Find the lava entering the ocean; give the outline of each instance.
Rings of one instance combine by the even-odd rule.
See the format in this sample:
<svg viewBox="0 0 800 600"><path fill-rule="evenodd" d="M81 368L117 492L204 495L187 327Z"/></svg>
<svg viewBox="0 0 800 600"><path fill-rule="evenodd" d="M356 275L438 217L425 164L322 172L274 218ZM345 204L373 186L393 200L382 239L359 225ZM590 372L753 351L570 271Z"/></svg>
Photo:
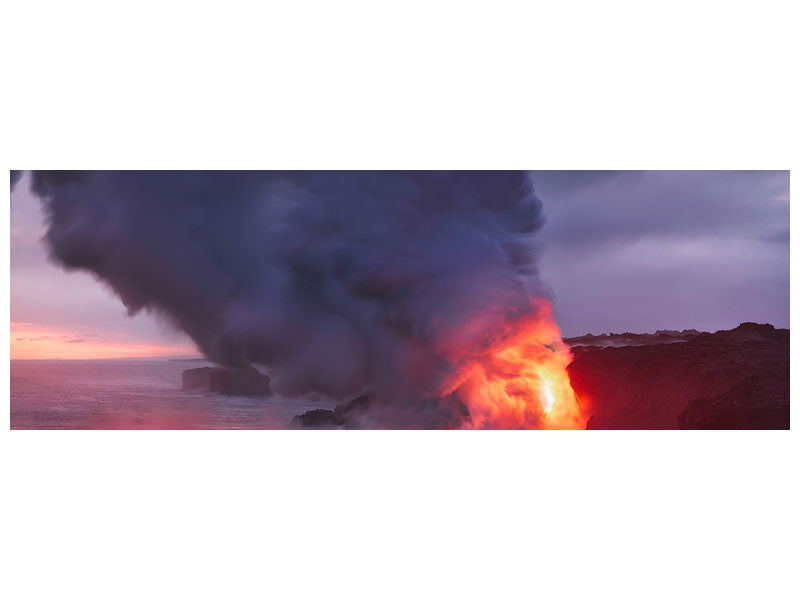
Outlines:
<svg viewBox="0 0 800 600"><path fill-rule="evenodd" d="M543 304L542 312L521 325L516 323L514 334L504 338L503 343L479 357L466 368L456 393L468 408L471 419L464 427L471 428L514 429L585 429L586 421L579 400L572 388L566 368L573 359L569 348L562 340L549 303Z"/></svg>

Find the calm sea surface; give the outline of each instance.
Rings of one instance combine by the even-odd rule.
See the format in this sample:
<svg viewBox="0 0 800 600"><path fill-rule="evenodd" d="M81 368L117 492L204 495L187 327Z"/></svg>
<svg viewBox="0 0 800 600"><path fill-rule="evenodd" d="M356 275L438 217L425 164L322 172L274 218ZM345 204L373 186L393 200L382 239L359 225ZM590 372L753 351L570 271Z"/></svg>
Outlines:
<svg viewBox="0 0 800 600"><path fill-rule="evenodd" d="M12 360L10 368L11 429L266 429L285 428L293 416L314 408L331 408L334 403L314 400L288 400L275 396L265 399L231 397L181 389L181 376L184 369L207 366L211 363L161 360L87 360L83 361L37 360Z"/></svg>

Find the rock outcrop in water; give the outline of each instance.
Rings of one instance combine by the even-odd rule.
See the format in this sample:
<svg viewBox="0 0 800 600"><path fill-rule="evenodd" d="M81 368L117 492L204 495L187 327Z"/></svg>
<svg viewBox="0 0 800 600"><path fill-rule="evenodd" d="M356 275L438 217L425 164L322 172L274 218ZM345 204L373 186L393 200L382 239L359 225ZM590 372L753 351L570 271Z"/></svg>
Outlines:
<svg viewBox="0 0 800 600"><path fill-rule="evenodd" d="M683 428L718 429L789 429L789 330L753 323L744 323L735 329L713 333L669 332L670 341L654 336L649 340L637 339L640 345L620 347L573 346L575 359L568 369L573 388L586 403L591 417L587 425L588 429L660 429Z"/></svg>
<svg viewBox="0 0 800 600"><path fill-rule="evenodd" d="M453 395L438 400L438 403L430 402L406 406L407 410L416 412L414 419L410 421L406 415L400 415L399 419L395 416L387 416L383 411L395 409L390 405L381 402L374 392L368 392L348 401L339 403L333 410L321 409L310 410L293 418L291 425L298 428L341 429L382 428L384 423L414 423L417 429L451 429L458 428L469 419L469 413L465 405ZM442 411L437 408L443 403L449 410ZM375 414L384 416L378 422L374 418ZM398 430L404 427L396 426Z"/></svg>
<svg viewBox="0 0 800 600"><path fill-rule="evenodd" d="M339 404L333 410L319 409L311 410L294 417L291 424L295 427L302 428L333 429L337 428L356 429L361 427L360 419L374 401L374 394L364 394L348 402Z"/></svg>
<svg viewBox="0 0 800 600"><path fill-rule="evenodd" d="M271 394L269 377L261 373L254 368L230 367L202 367L183 371L182 379L183 390L202 390L210 392L233 396L265 397Z"/></svg>

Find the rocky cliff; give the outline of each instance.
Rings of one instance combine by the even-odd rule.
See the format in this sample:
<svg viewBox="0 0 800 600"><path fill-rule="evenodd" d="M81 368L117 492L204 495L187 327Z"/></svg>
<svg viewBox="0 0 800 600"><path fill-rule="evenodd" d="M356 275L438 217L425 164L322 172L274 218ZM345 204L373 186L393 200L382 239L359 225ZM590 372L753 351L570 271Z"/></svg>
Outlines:
<svg viewBox="0 0 800 600"><path fill-rule="evenodd" d="M588 346L576 344L573 348L575 359L568 369L572 384L591 416L587 425L588 429L612 429L623 428L646 429L695 428L712 429L787 429L789 425L789 330L753 323L744 323L735 329L713 333L669 332L669 336L653 336L650 340L636 339L641 345L618 347Z"/></svg>

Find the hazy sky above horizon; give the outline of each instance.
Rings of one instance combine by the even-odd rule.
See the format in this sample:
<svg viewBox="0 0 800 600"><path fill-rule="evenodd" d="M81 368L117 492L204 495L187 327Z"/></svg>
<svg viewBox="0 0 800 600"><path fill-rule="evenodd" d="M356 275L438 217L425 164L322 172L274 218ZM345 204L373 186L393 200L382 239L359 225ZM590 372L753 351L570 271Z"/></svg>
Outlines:
<svg viewBox="0 0 800 600"><path fill-rule="evenodd" d="M778 327L789 327L789 176L788 172L544 171L531 174L537 194L544 204L546 224L536 237L542 243L541 274L554 293L557 319L565 336L593 333L693 328L711 331L730 328L743 321L769 322ZM146 313L130 318L121 302L88 272L67 272L50 262L41 239L46 229L38 200L30 191L27 173L11 193L11 284L12 358L56 357L83 358L109 356L188 355L196 353L190 340Z"/></svg>
<svg viewBox="0 0 800 600"><path fill-rule="evenodd" d="M86 358L197 355L197 351L188 336L169 327L151 315L142 312L130 318L123 304L107 287L88 272L65 270L51 262L42 239L47 229L39 200L30 190L30 175L26 172L11 194L10 236L11 250L11 338L12 358Z"/></svg>

